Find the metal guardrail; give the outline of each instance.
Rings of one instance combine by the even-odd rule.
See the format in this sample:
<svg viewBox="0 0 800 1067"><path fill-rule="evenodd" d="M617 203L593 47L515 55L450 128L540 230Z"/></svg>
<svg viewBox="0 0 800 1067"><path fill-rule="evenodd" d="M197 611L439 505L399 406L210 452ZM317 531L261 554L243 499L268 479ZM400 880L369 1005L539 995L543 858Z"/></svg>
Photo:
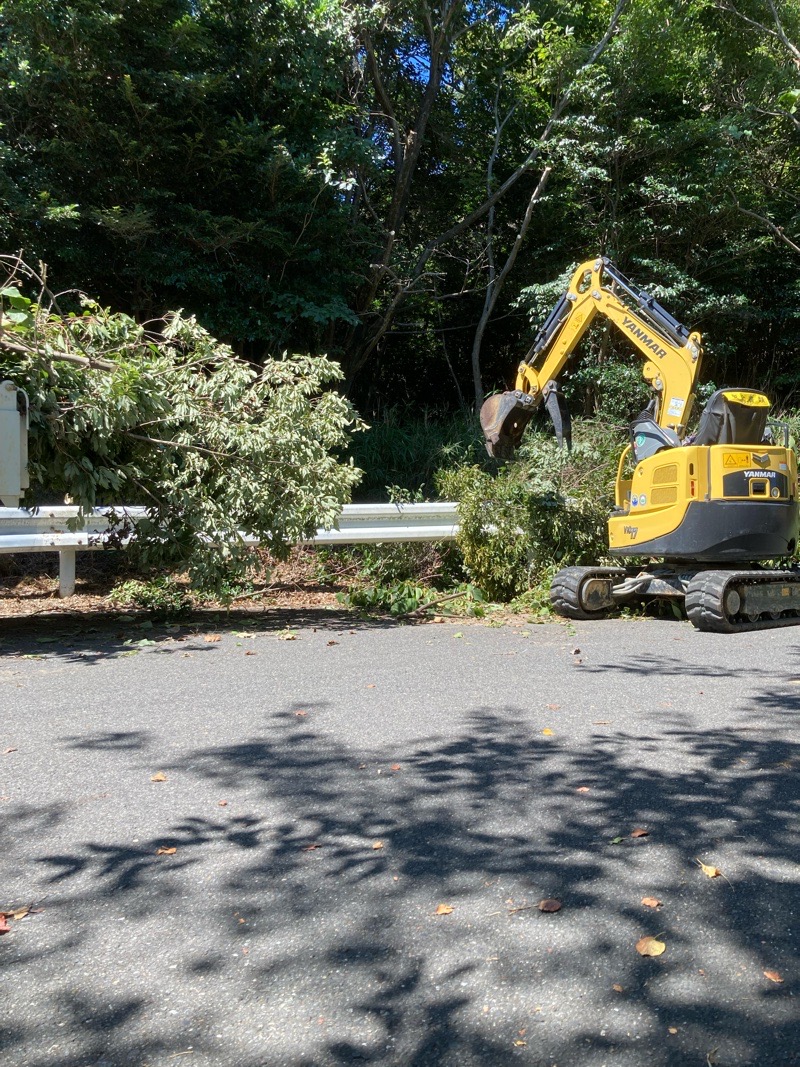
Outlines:
<svg viewBox="0 0 800 1067"><path fill-rule="evenodd" d="M69 506L48 506L33 510L0 507L0 553L31 552L59 552L59 594L63 597L72 596L75 586L76 553L80 551L104 549L110 534L108 512L126 516L133 525L147 513L145 508L120 506L98 508L84 516L79 528L71 531L68 525L78 519L79 508ZM457 505L451 502L415 504L344 504L336 529L319 529L315 537L303 543L325 545L453 540L459 532ZM260 543L256 538L245 536L245 541L255 547Z"/></svg>

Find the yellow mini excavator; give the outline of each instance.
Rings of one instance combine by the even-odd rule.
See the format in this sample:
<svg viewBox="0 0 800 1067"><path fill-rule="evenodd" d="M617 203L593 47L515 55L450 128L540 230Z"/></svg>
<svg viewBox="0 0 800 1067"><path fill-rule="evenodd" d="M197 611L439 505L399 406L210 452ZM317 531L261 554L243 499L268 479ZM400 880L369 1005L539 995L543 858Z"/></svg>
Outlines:
<svg viewBox="0 0 800 1067"><path fill-rule="evenodd" d="M701 337L678 322L651 296L633 284L605 257L578 266L567 290L544 323L524 361L519 365L514 390L490 397L480 411L488 453L503 461L511 458L532 415L543 402L553 419L559 438L569 440L571 425L556 381L591 323L601 315L625 333L644 362L642 374L653 390L651 404L630 424L630 441L619 458L614 508L608 522L610 554L631 565L564 568L554 577L550 597L557 612L573 619L594 619L636 599L664 597L684 602L688 617L698 629L728 633L800 623L800 569L775 569L762 563L792 556L797 546L799 511L796 456L785 425L769 420L770 402L763 393L747 389L719 389L708 401L693 432L687 433L702 354ZM642 559L663 561L639 566Z"/></svg>

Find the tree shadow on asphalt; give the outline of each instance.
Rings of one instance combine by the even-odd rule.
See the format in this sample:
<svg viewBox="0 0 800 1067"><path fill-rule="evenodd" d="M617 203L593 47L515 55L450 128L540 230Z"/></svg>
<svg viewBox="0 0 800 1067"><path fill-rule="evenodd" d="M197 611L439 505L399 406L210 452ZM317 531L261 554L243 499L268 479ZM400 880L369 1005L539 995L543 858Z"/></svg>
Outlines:
<svg viewBox="0 0 800 1067"><path fill-rule="evenodd" d="M707 1062L727 1067L800 1063L795 1012L799 743L782 739L774 727L797 727L800 697L777 690L763 693L752 710L753 731L689 729L680 710L659 711L660 730L636 737L605 729L576 745L531 729L521 708L478 708L461 730L394 751L346 748L314 721L320 706L299 720L293 707L270 717L261 734L228 746L200 747L166 768L171 780L214 785L232 812L165 820L166 832L140 842L93 842L35 854L57 911L79 911L78 943L104 937L100 917L117 911L129 921L181 906L188 928L208 931L171 954L186 985L206 977L220 998L198 1028L185 1011L171 1024L151 1021L158 993L95 1000L65 980L57 1000L41 1007L74 1031L69 1049L44 1050L21 1022L10 1022L5 1045L6 1063L46 1067L161 1063L193 1047L187 1062L235 1062L214 1036L227 1020L263 1041L260 1051L236 1059L237 1067L323 1067L357 1062L407 1067L523 1065L666 1067ZM16 990L43 964L67 967L76 942L67 938L47 949L26 951L7 966ZM633 947L643 934L661 935L668 949L659 959L640 958ZM123 733L92 742L114 748L142 741ZM564 902L558 914L542 914L535 905L544 896ZM719 865L724 877L707 879L695 860ZM664 901L655 912L639 903L646 894ZM214 893L187 893L213 877ZM770 983L764 968L785 974L785 984ZM178 849L168 862L154 853L164 845ZM434 913L443 901L454 909L448 916Z"/></svg>
<svg viewBox="0 0 800 1067"><path fill-rule="evenodd" d="M260 633L271 635L306 629L329 631L383 629L405 624L393 618L377 616L365 617L349 611L323 608L268 608L258 611L233 608L229 610L194 611L191 615L172 622L155 620L145 613L134 613L111 616L108 611L84 612L73 615L61 612L32 616L23 615L0 617L0 663L19 657L52 658L87 666L120 655L131 655L154 646L158 654L183 653L190 647L195 651L212 651L203 641L205 635L245 632L252 636Z"/></svg>

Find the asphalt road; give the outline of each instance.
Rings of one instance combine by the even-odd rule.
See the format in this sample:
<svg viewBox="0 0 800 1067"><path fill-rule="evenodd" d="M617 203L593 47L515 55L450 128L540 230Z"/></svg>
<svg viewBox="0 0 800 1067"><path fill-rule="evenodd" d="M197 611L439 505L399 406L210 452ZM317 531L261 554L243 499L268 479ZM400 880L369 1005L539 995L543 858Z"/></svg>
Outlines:
<svg viewBox="0 0 800 1067"><path fill-rule="evenodd" d="M495 628L471 625L382 626L324 614L303 619L268 616L168 632L123 621L93 630L69 624L0 622L0 818L0 908L39 906L0 937L3 1067L325 1067L353 1063L417 1067L521 1064L527 1067L684 1067L800 1064L798 936L798 767L800 763L800 629L732 636L700 635L687 623L647 620ZM634 946L647 934L667 946L658 958L641 957ZM535 907L545 897L562 902L555 914ZM709 879L696 860L723 872Z"/></svg>

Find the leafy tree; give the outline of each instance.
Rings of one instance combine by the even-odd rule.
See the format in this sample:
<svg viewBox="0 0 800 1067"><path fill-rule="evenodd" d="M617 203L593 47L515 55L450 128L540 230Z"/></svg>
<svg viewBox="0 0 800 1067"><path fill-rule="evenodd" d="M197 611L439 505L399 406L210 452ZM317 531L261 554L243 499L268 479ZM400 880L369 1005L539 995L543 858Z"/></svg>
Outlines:
<svg viewBox="0 0 800 1067"><path fill-rule="evenodd" d="M320 526L333 526L361 472L336 458L361 424L349 403L329 386L341 376L338 367L322 357L302 356L266 361L259 372L217 341L192 318L175 312L146 330L125 314L113 313L79 293L80 311L66 313L35 271L16 261L1 292L0 375L25 388L31 400L30 465L32 492L67 494L84 509L99 503L146 506L148 518L135 527L135 547L145 563L187 569L198 586L218 590L246 572L251 555L239 531L256 536L279 555ZM120 533L126 533L124 516L120 516ZM23 294L35 286L35 300Z"/></svg>
<svg viewBox="0 0 800 1067"><path fill-rule="evenodd" d="M341 161L365 151L363 143L351 133L349 112L339 95L346 49L335 5L301 0L267 5L250 0L138 0L3 0L0 37L0 238L8 251L23 247L29 260L45 259L59 285L84 288L141 319L160 315L168 307L189 307L209 329L247 351L279 353L285 347L318 352L332 323L355 320L346 298L354 279L352 261L341 249L360 243L338 183Z"/></svg>

